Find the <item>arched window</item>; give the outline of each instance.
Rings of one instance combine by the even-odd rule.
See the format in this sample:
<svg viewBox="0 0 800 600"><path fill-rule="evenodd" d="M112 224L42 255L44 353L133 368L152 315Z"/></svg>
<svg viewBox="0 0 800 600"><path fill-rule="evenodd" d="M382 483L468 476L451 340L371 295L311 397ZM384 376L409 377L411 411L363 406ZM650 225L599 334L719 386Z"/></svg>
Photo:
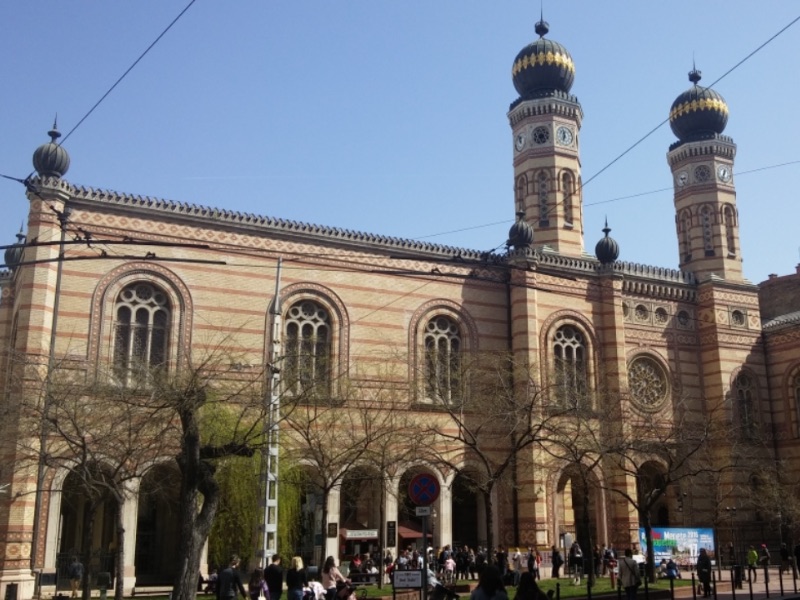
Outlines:
<svg viewBox="0 0 800 600"><path fill-rule="evenodd" d="M525 212L525 197L527 194L527 178L525 174L521 174L517 179L516 187L515 191L516 209L517 212Z"/></svg>
<svg viewBox="0 0 800 600"><path fill-rule="evenodd" d="M552 341L553 347L555 383L556 396L562 404L571 405L584 405L587 400L587 349L583 332L571 325L564 325L556 330Z"/></svg>
<svg viewBox="0 0 800 600"><path fill-rule="evenodd" d="M433 318L426 324L424 332L425 370L425 386L427 398L446 403L458 398L460 394L462 341L459 326L451 317L440 315Z"/></svg>
<svg viewBox="0 0 800 600"><path fill-rule="evenodd" d="M691 215L688 208L680 213L679 228L680 252L680 259L684 262L691 260L691 237L690 233L691 223Z"/></svg>
<svg viewBox="0 0 800 600"><path fill-rule="evenodd" d="M304 300L291 306L287 313L285 325L284 361L285 367L282 376L285 391L293 395L309 394L326 396L330 394L330 382L331 352L332 346L330 313L320 304L312 300Z"/></svg>
<svg viewBox="0 0 800 600"><path fill-rule="evenodd" d="M115 375L120 383L127 385L145 382L157 370L165 367L168 355L169 334L172 312L168 297L162 290L147 282L137 282L124 287L115 302L114 347L113 365Z"/></svg>
<svg viewBox="0 0 800 600"><path fill-rule="evenodd" d="M564 218L565 224L572 225L573 221L573 198L574 190L573 179L570 173L564 173L562 176L562 187Z"/></svg>
<svg viewBox="0 0 800 600"><path fill-rule="evenodd" d="M800 371L793 377L792 390L792 394L794 398L795 404L795 410L796 414L797 424L796 436L800 438Z"/></svg>
<svg viewBox="0 0 800 600"><path fill-rule="evenodd" d="M736 255L735 236L735 217L733 208L729 205L725 205L723 212L723 216L726 234L726 239L728 255L732 257Z"/></svg>
<svg viewBox="0 0 800 600"><path fill-rule="evenodd" d="M546 171L541 171L538 176L538 195L540 212L539 221L541 226L549 226L549 209L548 205L549 183L548 177Z"/></svg>
<svg viewBox="0 0 800 600"><path fill-rule="evenodd" d="M712 208L708 205L706 205L701 208L700 215L700 219L702 227L704 248L706 256L715 256L713 234L713 221L714 221Z"/></svg>
<svg viewBox="0 0 800 600"><path fill-rule="evenodd" d="M742 432L745 437L753 437L756 432L755 407L755 384L752 378L749 374L743 372L738 375L734 381L733 388L733 393L736 404L737 419Z"/></svg>

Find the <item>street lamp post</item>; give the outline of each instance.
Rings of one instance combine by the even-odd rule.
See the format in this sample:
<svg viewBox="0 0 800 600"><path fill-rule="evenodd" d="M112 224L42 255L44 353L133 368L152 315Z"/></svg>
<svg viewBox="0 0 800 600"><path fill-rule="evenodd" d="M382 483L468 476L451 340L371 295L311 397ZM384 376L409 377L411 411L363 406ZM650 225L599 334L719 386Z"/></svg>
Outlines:
<svg viewBox="0 0 800 600"><path fill-rule="evenodd" d="M734 518L736 514L737 507L733 506L734 507L726 507L725 509L728 515L729 519L729 525L731 533L731 547L732 549L730 558L733 565L738 564L738 556L736 540L736 536L734 524Z"/></svg>

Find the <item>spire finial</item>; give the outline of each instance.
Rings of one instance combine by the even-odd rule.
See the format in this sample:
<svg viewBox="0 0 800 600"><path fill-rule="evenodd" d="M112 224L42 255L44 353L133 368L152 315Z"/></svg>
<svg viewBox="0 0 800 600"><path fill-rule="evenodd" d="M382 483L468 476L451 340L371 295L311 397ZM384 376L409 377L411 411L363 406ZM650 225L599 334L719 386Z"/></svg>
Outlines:
<svg viewBox="0 0 800 600"><path fill-rule="evenodd" d="M542 39L549 31L549 24L544 20L543 15L543 0L541 1L540 8L540 20L536 23L535 27L535 31Z"/></svg>
<svg viewBox="0 0 800 600"><path fill-rule="evenodd" d="M57 124L57 112L54 119L54 123L52 129L47 133L51 138L51 143L56 143L57 138L61 137L61 133L58 131Z"/></svg>
<svg viewBox="0 0 800 600"><path fill-rule="evenodd" d="M689 79L692 83L696 85L701 79L701 71L698 71L696 68L694 53L693 54L693 67L689 74Z"/></svg>
<svg viewBox="0 0 800 600"><path fill-rule="evenodd" d="M611 230L608 225L608 220L606 215L605 220L605 225L603 231L605 235L607 238Z"/></svg>

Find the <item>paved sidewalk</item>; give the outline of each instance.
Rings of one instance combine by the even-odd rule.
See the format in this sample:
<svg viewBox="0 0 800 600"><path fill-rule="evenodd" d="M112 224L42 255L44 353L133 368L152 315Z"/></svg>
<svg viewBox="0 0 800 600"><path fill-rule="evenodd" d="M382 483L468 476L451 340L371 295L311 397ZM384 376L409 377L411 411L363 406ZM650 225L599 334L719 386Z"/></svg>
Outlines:
<svg viewBox="0 0 800 600"><path fill-rule="evenodd" d="M784 572L781 577L777 568L769 570L769 584L765 583L763 570L760 570L756 581L751 584L746 580L742 582L742 588L732 590L731 579L731 574L729 570L724 570L720 573L714 573L718 577L722 576L722 580L716 582L715 591L711 597L720 600L761 600L768 598L800 599L800 579L794 580L791 572ZM700 600L704 599L702 593L693 593L691 586L675 588L675 597L684 600L696 598ZM643 590L640 589L639 598L644 598Z"/></svg>

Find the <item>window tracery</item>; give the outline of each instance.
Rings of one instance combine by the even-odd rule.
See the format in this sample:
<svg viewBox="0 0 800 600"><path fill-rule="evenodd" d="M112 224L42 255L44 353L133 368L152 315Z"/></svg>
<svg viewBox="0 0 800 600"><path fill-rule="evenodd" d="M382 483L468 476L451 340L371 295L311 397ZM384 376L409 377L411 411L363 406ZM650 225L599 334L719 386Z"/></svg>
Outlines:
<svg viewBox="0 0 800 600"><path fill-rule="evenodd" d="M586 403L587 381L587 346L583 333L573 325L564 325L556 330L552 341L553 348L556 394L561 403L571 405L582 405Z"/></svg>
<svg viewBox="0 0 800 600"><path fill-rule="evenodd" d="M704 247L706 256L713 256L715 253L713 239L713 212L710 206L706 205L701 208L700 214L703 236Z"/></svg>
<svg viewBox="0 0 800 600"><path fill-rule="evenodd" d="M733 388L734 398L736 402L738 421L744 436L751 437L756 433L755 408L755 384L751 376L747 373L742 372L738 375L734 381Z"/></svg>
<svg viewBox="0 0 800 600"><path fill-rule="evenodd" d="M326 395L330 393L331 361L332 349L331 320L329 311L319 303L312 300L303 300L291 306L287 312L285 328L284 359L285 368L282 377L284 388L288 393L297 396L303 394Z"/></svg>
<svg viewBox="0 0 800 600"><path fill-rule="evenodd" d="M726 205L723 210L723 216L725 227L727 248L729 256L736 256L735 235L735 218L733 209L730 205Z"/></svg>
<svg viewBox="0 0 800 600"><path fill-rule="evenodd" d="M131 385L145 382L157 370L165 367L168 355L169 334L172 311L168 297L162 290L147 282L137 282L124 287L115 301L113 368L115 377L122 385Z"/></svg>
<svg viewBox="0 0 800 600"><path fill-rule="evenodd" d="M643 409L656 409L660 407L668 394L668 386L667 377L662 368L655 360L646 356L641 356L634 359L630 364L628 370L628 383L632 398Z"/></svg>
<svg viewBox="0 0 800 600"><path fill-rule="evenodd" d="M549 226L549 221L548 195L549 193L549 181L546 172L543 171L538 174L538 194L540 214L539 220L541 226Z"/></svg>
<svg viewBox="0 0 800 600"><path fill-rule="evenodd" d="M572 177L569 173L564 173L562 177L562 187L564 211L564 219L565 223L571 225L573 222L573 195L574 189Z"/></svg>
<svg viewBox="0 0 800 600"><path fill-rule="evenodd" d="M425 388L427 398L446 403L458 398L460 392L461 374L461 360L462 342L460 328L454 319L444 315L438 315L426 323L423 337L425 357Z"/></svg>

